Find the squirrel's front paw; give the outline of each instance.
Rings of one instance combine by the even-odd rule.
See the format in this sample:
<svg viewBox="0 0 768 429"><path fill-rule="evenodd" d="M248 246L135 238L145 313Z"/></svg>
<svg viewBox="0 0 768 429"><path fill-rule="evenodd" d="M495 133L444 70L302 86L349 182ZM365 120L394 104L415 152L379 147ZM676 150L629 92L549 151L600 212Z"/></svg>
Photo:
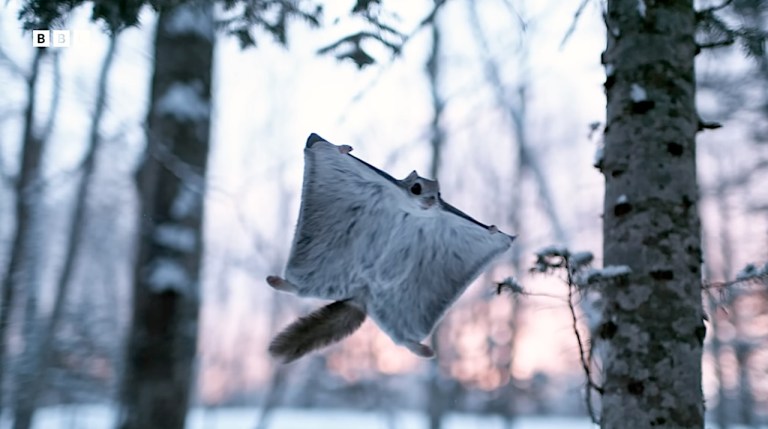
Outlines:
<svg viewBox="0 0 768 429"><path fill-rule="evenodd" d="M293 284L282 278L278 276L273 276L271 275L266 278L267 283L273 288L277 290L289 293L296 293L296 288Z"/></svg>
<svg viewBox="0 0 768 429"><path fill-rule="evenodd" d="M420 357L429 359L435 357L435 354L432 348L424 344L420 343L416 341L407 341L404 345L413 353Z"/></svg>

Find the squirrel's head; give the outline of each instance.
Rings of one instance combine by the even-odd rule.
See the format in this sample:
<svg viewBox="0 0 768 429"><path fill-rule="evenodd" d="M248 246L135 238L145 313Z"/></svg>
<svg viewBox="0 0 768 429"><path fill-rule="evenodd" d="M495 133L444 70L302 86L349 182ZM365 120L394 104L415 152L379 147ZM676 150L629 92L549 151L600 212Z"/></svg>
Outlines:
<svg viewBox="0 0 768 429"><path fill-rule="evenodd" d="M415 169L404 179L400 181L401 186L410 199L415 202L417 207L421 210L428 210L437 209L439 205L439 183L435 180L430 180L419 176Z"/></svg>

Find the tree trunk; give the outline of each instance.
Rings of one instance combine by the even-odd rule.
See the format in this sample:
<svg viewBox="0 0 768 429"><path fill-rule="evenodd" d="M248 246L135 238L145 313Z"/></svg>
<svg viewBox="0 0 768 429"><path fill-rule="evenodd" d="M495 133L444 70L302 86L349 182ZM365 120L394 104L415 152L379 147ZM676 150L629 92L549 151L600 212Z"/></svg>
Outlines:
<svg viewBox="0 0 768 429"><path fill-rule="evenodd" d="M600 336L607 344L603 378L602 428L704 428L704 408L701 383L702 344L706 332L702 317L700 225L697 210L696 155L695 140L698 123L694 102L695 90L694 61L696 46L694 38L695 16L692 0L608 0L606 18L608 43L603 59L606 69L607 117L603 171L606 180L604 214L604 265L626 265L632 273L604 287L606 306Z"/></svg>
<svg viewBox="0 0 768 429"><path fill-rule="evenodd" d="M49 365L54 343L56 330L62 317L65 304L80 245L84 239L86 206L92 176L95 169L95 159L100 141L99 130L105 107L107 79L114 55L118 36L111 36L108 51L101 69L98 82L96 104L90 131L89 144L82 166L82 172L71 222L64 264L58 283L53 308L46 324L38 323L31 327L35 333L29 336L28 351L25 364L28 370L24 375L24 381L16 399L13 429L26 429L30 428L40 394L45 385ZM36 317L37 313L36 306L26 309Z"/></svg>
<svg viewBox="0 0 768 429"><path fill-rule="evenodd" d="M27 88L28 102L25 110L24 121L23 144L20 167L15 183L16 204L15 211L16 224L10 258L2 280L2 303L0 307L0 412L6 404L4 382L7 369L9 367L6 349L8 342L8 327L17 292L28 285L30 279L24 260L34 242L33 213L39 194L40 165L43 153L44 141L35 134L34 127L35 95L41 60L45 53L45 49L36 49L30 73L27 79Z"/></svg>
<svg viewBox="0 0 768 429"><path fill-rule="evenodd" d="M124 376L121 387L122 407L119 425L120 429L183 429L189 401L197 341L200 291L199 287L203 238L203 198L209 144L211 83L214 35L212 3L201 2L196 5L187 4L160 11L155 43L154 71L147 134L147 151L136 175L141 211L134 276L132 321L129 334Z"/></svg>
<svg viewBox="0 0 768 429"><path fill-rule="evenodd" d="M443 148L445 141L444 134L440 124L445 104L440 93L439 83L440 77L441 30L437 19L434 19L431 26L431 48L426 65L433 111L432 119L430 125L430 140L431 152L430 175L434 180L438 180ZM430 361L429 365L427 385L427 411L429 429L439 429L443 427L443 419L448 407L444 386L446 382L440 368L441 364L440 356L442 345L442 332L446 324L447 318L437 324L431 336L430 344L436 355L434 359Z"/></svg>

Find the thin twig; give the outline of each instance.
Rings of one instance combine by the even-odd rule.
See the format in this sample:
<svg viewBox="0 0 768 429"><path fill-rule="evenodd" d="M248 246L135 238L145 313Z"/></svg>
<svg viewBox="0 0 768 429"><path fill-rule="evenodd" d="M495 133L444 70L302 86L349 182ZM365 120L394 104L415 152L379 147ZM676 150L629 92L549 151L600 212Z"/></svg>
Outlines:
<svg viewBox="0 0 768 429"><path fill-rule="evenodd" d="M11 72L15 75L21 78L26 81L30 80L29 79L29 73L11 58L7 54L1 47L0 50L0 62L6 63Z"/></svg>
<svg viewBox="0 0 768 429"><path fill-rule="evenodd" d="M567 42L570 38L574 32L577 24L585 8L590 0L583 0L574 14L572 21L563 38L560 44L559 48L562 50Z"/></svg>
<svg viewBox="0 0 768 429"><path fill-rule="evenodd" d="M722 40L712 42L702 43L698 43L698 48L701 50L718 48L725 47L733 45L736 41L731 36Z"/></svg>
<svg viewBox="0 0 768 429"><path fill-rule="evenodd" d="M339 117L339 123L343 122L348 114L356 104L360 102L371 89L376 86L389 68L393 65L400 55L405 47L412 38L434 21L439 10L448 0L437 0L434 4L430 12L419 22L415 28L404 36L397 49L393 49L393 53L388 62L378 68L378 72L368 84L354 95L346 109Z"/></svg>
<svg viewBox="0 0 768 429"><path fill-rule="evenodd" d="M571 315L572 327L574 333L578 344L580 361L586 378L586 404L588 412L593 423L600 424L600 420L597 416L592 403L592 390L596 391L602 395L604 391L602 387L597 385L592 379L591 370L591 351L588 359L584 349L584 344L578 326L578 320L573 302L573 297L576 286L572 276L572 271L568 257L566 255L565 260L565 267L568 278L568 307Z"/></svg>
<svg viewBox="0 0 768 429"><path fill-rule="evenodd" d="M768 170L768 159L760 159L749 168L744 169L738 174L732 177L723 180L706 194L717 194L725 192L733 188L747 185L753 178L755 173L759 171Z"/></svg>
<svg viewBox="0 0 768 429"><path fill-rule="evenodd" d="M732 4L733 0L727 0L722 3L718 5L703 9L699 11L697 11L697 14L701 15L702 14L710 14L725 8L731 4Z"/></svg>

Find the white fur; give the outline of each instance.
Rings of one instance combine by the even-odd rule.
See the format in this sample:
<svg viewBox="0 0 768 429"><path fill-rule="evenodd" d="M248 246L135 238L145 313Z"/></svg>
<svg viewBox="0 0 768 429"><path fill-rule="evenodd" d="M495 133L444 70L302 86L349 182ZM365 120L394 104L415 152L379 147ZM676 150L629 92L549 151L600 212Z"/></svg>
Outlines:
<svg viewBox="0 0 768 429"><path fill-rule="evenodd" d="M336 145L320 140L305 149L305 167L302 203L294 241L285 276L295 287L299 295L334 300L350 299L359 306L398 344L420 341L428 335L447 309L492 260L510 247L514 238L461 216L440 201L426 210L403 184L342 151Z"/></svg>

